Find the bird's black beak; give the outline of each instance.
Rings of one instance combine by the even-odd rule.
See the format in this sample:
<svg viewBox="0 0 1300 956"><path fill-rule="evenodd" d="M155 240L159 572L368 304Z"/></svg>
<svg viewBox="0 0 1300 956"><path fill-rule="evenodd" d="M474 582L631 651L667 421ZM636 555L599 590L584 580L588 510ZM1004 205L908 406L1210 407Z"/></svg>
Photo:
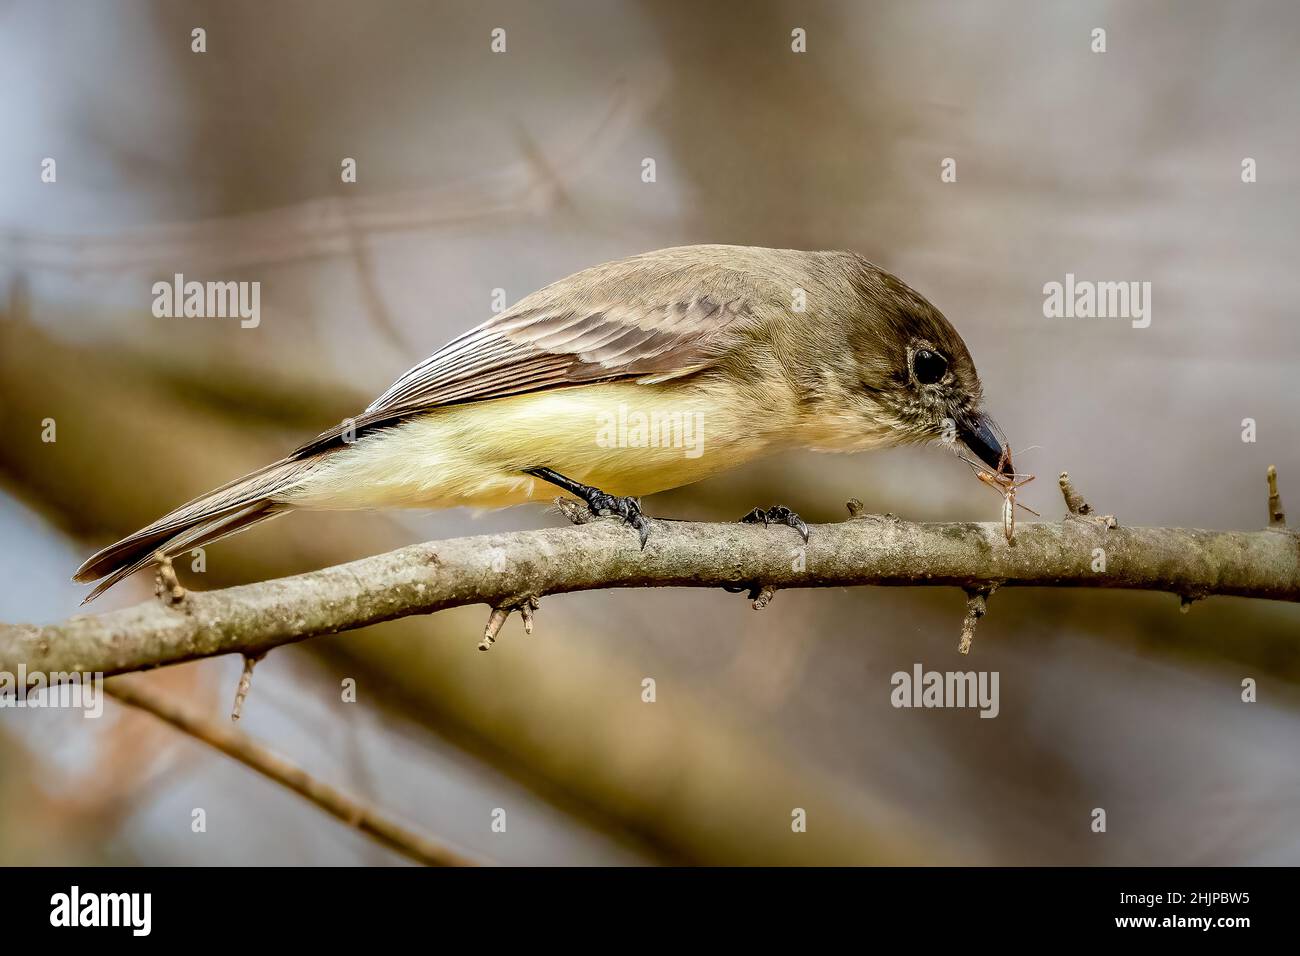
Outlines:
<svg viewBox="0 0 1300 956"><path fill-rule="evenodd" d="M958 436L971 452L996 473L1010 474L1012 468L1009 454L1005 451L999 438L1000 430L992 419L981 413L958 420Z"/></svg>

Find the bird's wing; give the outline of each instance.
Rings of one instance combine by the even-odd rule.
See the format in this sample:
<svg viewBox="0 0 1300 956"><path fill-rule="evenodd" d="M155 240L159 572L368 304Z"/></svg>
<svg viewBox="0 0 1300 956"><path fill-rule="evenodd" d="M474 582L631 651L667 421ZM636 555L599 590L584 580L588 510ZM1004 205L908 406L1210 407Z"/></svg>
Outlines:
<svg viewBox="0 0 1300 956"><path fill-rule="evenodd" d="M461 336L403 375L366 409L367 413L410 405L431 406L486 399L541 388L618 378L641 377L665 378L689 374L711 361L709 341L742 315L740 302L721 303L704 296L648 307L608 306L596 308L531 308L502 315Z"/></svg>
<svg viewBox="0 0 1300 956"><path fill-rule="evenodd" d="M652 382L692 374L710 365L734 340L730 333L753 317L744 297L686 293L656 297L646 289L634 299L584 295L579 305L553 293L530 306L531 296L515 308L463 334L400 377L358 417L330 429L295 451L292 457L301 458L334 445L348 432L350 437L442 406L491 399L532 391L622 379Z"/></svg>

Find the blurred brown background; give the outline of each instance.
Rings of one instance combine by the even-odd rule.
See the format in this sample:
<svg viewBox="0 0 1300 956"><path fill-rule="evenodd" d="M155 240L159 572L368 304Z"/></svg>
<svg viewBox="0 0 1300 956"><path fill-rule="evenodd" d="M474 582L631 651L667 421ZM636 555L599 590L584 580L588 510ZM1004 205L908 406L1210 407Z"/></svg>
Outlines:
<svg viewBox="0 0 1300 956"><path fill-rule="evenodd" d="M952 318L978 360L991 408L1037 481L1021 498L1053 521L1062 511L1053 476L1067 468L1093 504L1130 524L1257 528L1265 523L1264 467L1278 465L1284 500L1300 505L1296 365L1300 9L1293 4L949 2L801 3L9 2L0 10L0 621L53 621L73 613L84 591L67 580L84 555L197 493L265 462L361 407L406 368L489 313L494 288L511 300L589 264L669 245L702 242L855 249L902 276ZM545 599L532 638L513 619L491 654L475 651L486 611L471 607L277 651L260 665L242 727L312 771L483 857L507 863L1295 863L1300 857L1300 614L1295 607L1215 598L1182 615L1171 596L1026 590L997 593L968 661L955 655L963 595L934 589L784 592L761 614L739 597L694 591L591 593ZM100 722L60 712L0 711L0 863L393 863L397 858L221 756L111 702ZM850 457L791 455L648 501L649 513L722 520L779 501L813 520L838 520L848 496L913 519L998 519L999 502L951 456L931 447ZM559 523L558 516L530 508L491 514L296 515L208 549L206 573L181 578L203 589L314 568L428 538ZM889 676L920 661L928 668L999 670L1002 712L893 710ZM173 275L262 282L262 323L153 317L151 284ZM1042 317L1042 286L1065 277L1153 283L1153 323ZM224 720L240 663L220 658L150 676ZM127 605L152 593L145 575L108 594L95 609ZM808 833L790 833L791 808L808 810ZM1108 833L1090 832L1092 807L1107 808ZM1258 680L1259 703L1240 702L1242 678ZM56 185L38 181L45 156L58 160ZM342 678L358 680L358 703L339 701ZM342 158L357 159L358 183L340 183ZM957 159L958 182L939 182L942 158ZM1259 182L1241 183L1242 158L1258 161ZM807 30L808 53L790 52L792 28ZM207 53L190 52L192 28L207 29ZM1108 53L1090 51L1092 28L1106 28ZM642 678L656 678L658 702L641 703ZM489 831L493 808L508 811L507 833ZM507 30L507 53L489 52L494 27ZM40 442L42 419L56 419L58 442ZM641 182L642 158L657 160L657 183ZM207 810L207 833L190 832L194 807ZM1257 420L1258 441L1242 443L1242 419Z"/></svg>

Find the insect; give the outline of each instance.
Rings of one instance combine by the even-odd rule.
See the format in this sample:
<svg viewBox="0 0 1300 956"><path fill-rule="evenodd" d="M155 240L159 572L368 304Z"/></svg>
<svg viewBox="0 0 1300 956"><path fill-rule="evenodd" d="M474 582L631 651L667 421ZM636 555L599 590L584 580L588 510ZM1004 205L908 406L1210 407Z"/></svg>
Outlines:
<svg viewBox="0 0 1300 956"><path fill-rule="evenodd" d="M1010 447L1004 441L1002 454L996 471L991 470L984 463L976 461L959 452L959 457L971 466L977 478L1003 496L1003 505L1002 514L1004 534L1009 544L1013 541L1015 525L1015 509L1018 507L1036 516L1038 512L1016 501L1016 494L1019 489L1035 479L1036 475L1017 473L1012 470Z"/></svg>

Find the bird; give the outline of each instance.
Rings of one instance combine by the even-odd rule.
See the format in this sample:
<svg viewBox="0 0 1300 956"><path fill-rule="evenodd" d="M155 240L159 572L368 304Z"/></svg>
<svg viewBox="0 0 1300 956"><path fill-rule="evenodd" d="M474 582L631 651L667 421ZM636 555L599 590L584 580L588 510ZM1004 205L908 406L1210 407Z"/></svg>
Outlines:
<svg viewBox="0 0 1300 956"><path fill-rule="evenodd" d="M159 558L176 556L289 512L303 510L497 508L554 499L558 492L584 501L596 515L615 516L636 530L643 550L652 526L639 505L641 497L692 483L787 448L841 453L933 441L960 442L994 477L1011 473L1009 447L984 405L981 381L965 342L940 310L894 275L853 251L812 251L712 244L661 249L590 267L546 286L449 342L401 376L360 413L333 426L280 459L201 495L90 557L73 575L77 582L97 582L86 602ZM787 507L756 508L741 520L791 525L807 539L807 524Z"/></svg>

